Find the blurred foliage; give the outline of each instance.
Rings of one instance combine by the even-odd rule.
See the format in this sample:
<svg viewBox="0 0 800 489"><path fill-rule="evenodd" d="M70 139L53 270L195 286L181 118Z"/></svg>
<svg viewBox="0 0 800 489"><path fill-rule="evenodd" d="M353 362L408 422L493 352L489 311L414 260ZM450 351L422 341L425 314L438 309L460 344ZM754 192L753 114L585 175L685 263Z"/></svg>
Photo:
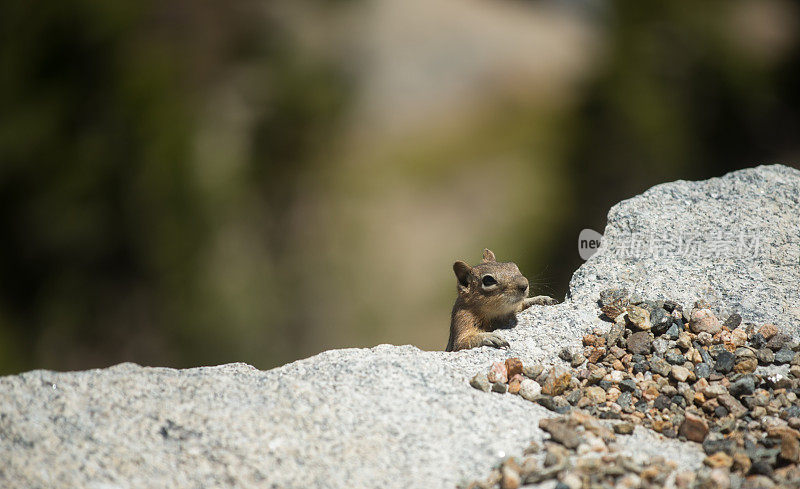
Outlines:
<svg viewBox="0 0 800 489"><path fill-rule="evenodd" d="M446 238L448 212L434 213L437 195L453 196L465 222L480 212L453 182L453 174L479 172L484 162L500 160L508 176L483 181L500 189L505 177L520 184L504 190L494 205L509 209L495 226L475 224L473 241L489 234L500 258L516 260L546 292L563 296L570 274L579 264L574 242L581 227L601 229L609 206L664 180L705 178L760 163L796 164L800 149L800 48L795 7L788 3L768 2L766 15L751 2L713 2L689 6L684 2L596 2L592 13L580 12L600 31L604 50L565 108L545 109L503 101L456 137L432 133L379 157L371 153L358 157L373 163L357 167L340 148L359 88L352 61L333 50L312 50L291 23L260 2L99 2L72 0L0 3L0 303L0 374L35 368L88 368L129 360L152 365L184 366L239 361L270 367L329 347L391 341L444 346L452 287L442 288L451 261L470 243L454 245L416 235L380 240L395 198L420 216L431 215L420 233ZM405 287L424 281L435 285L424 313L414 317L409 298L386 297L386 281ZM421 246L420 255L439 247L442 280L419 277L428 270L403 261ZM322 15L355 8L360 2L301 2ZM393 301L394 323L381 317ZM748 33L748 15L759 14Z"/></svg>
<svg viewBox="0 0 800 489"><path fill-rule="evenodd" d="M679 1L653 3L610 1L600 17L609 41L607 56L586 88L574 117L566 170L575 176L575 207L581 210L572 216L571 229L560 241L555 261L568 263L557 276L558 283L566 283L580 262L574 252L574 236L589 223L602 229L608 209L622 199L631 197L656 184L678 179L697 180L719 176L730 171L762 164L782 163L800 168L800 59L797 5L787 2L706 2L692 6Z"/></svg>

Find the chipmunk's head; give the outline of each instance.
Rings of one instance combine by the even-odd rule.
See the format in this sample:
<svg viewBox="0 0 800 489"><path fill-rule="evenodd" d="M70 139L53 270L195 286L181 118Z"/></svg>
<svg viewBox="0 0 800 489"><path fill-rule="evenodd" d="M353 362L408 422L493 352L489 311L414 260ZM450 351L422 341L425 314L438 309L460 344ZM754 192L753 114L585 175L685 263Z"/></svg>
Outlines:
<svg viewBox="0 0 800 489"><path fill-rule="evenodd" d="M529 282L522 274L516 264L511 262L497 262L494 253L488 249L484 249L482 263L472 267L462 261L455 261L453 268L456 276L459 296L465 303L478 308L487 316L500 316L513 313L528 294L529 290Z"/></svg>

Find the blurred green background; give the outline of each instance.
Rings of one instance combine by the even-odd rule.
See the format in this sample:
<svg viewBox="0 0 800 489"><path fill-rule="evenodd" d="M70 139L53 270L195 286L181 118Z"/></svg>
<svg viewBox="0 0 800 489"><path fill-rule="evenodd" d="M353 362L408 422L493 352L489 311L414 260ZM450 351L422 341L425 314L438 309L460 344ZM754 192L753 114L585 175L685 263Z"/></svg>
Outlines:
<svg viewBox="0 0 800 489"><path fill-rule="evenodd" d="M83 369L123 362L180 367L242 361L265 369L330 348L396 343L441 350L446 344L455 285L450 264L456 259L478 262L482 247L491 247L501 260L515 260L534 283L532 293L564 297L570 275L578 265L577 232L586 227L602 231L609 206L666 180L709 178L735 169L775 162L798 166L800 152L800 9L789 1L634 2L593 0L531 1L495 0L293 0L100 2L84 0L29 2L10 0L0 7L0 374L37 368Z"/></svg>

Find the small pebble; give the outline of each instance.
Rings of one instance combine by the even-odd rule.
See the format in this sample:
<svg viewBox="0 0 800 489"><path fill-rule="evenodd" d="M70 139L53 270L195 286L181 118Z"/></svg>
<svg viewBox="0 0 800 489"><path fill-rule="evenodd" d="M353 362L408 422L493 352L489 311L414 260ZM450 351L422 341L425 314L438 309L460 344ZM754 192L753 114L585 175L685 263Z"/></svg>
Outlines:
<svg viewBox="0 0 800 489"><path fill-rule="evenodd" d="M537 364L531 365L523 366L523 374L530 379L536 380L544 371L544 366Z"/></svg>
<svg viewBox="0 0 800 489"><path fill-rule="evenodd" d="M761 348L756 351L756 356L759 363L764 364L770 364L774 362L775 358L775 353L771 350L767 348Z"/></svg>
<svg viewBox="0 0 800 489"><path fill-rule="evenodd" d="M572 357L571 364L572 368L576 368L583 364L586 360L586 358L583 354L579 353L577 353Z"/></svg>
<svg viewBox="0 0 800 489"><path fill-rule="evenodd" d="M502 393L506 393L508 390L508 384L500 382L493 382L492 385L491 389L493 392Z"/></svg>
<svg viewBox="0 0 800 489"><path fill-rule="evenodd" d="M491 367L488 377L489 382L494 383L506 383L508 380L508 373L505 362L494 362Z"/></svg>
<svg viewBox="0 0 800 489"><path fill-rule="evenodd" d="M677 346L685 351L691 347L691 335L687 332L680 333L676 343Z"/></svg>
<svg viewBox="0 0 800 489"><path fill-rule="evenodd" d="M759 333L754 333L750 338L750 342L751 346L757 349L763 348L766 343L766 339Z"/></svg>
<svg viewBox="0 0 800 489"><path fill-rule="evenodd" d="M734 330L740 325L742 321L742 317L736 313L732 313L734 314L729 315L725 321L723 325L729 329Z"/></svg>
<svg viewBox="0 0 800 489"><path fill-rule="evenodd" d="M708 309L696 309L692 311L689 326L690 330L695 333L699 333L704 332L713 335L721 331L722 326L719 321L713 313L713 312Z"/></svg>
<svg viewBox="0 0 800 489"><path fill-rule="evenodd" d="M542 393L551 396L559 395L565 392L569 384L572 377L569 370L560 366L554 366L548 374L542 386Z"/></svg>
<svg viewBox="0 0 800 489"><path fill-rule="evenodd" d="M777 334L779 330L774 324L765 324L758 330L758 334L760 334L765 340L769 340Z"/></svg>
<svg viewBox="0 0 800 489"><path fill-rule="evenodd" d="M735 356L731 353L727 351L722 351L717 355L716 362L714 366L715 370L722 373L728 373L733 369L735 360Z"/></svg>
<svg viewBox="0 0 800 489"><path fill-rule="evenodd" d="M785 333L779 332L774 336L766 342L765 346L775 351L782 349L789 342L791 338Z"/></svg>
<svg viewBox="0 0 800 489"><path fill-rule="evenodd" d="M660 395L655 399L654 403L654 407L659 410L661 410L665 409L669 407L671 403L671 398L664 395Z"/></svg>
<svg viewBox="0 0 800 489"><path fill-rule="evenodd" d="M644 308L637 306L629 306L626 308L627 316L627 324L635 330L646 331L651 329L650 316L649 312Z"/></svg>
<svg viewBox="0 0 800 489"><path fill-rule="evenodd" d="M485 373L477 373L470 381L470 385L475 388L484 392L489 392L491 388L491 385Z"/></svg>
<svg viewBox="0 0 800 489"><path fill-rule="evenodd" d="M507 374L507 378L510 379L517 375L523 375L523 365L522 361L518 358L507 358L505 361L506 372Z"/></svg>
<svg viewBox="0 0 800 489"><path fill-rule="evenodd" d="M634 424L627 422L623 422L614 424L613 428L615 433L619 434L628 435L634 432Z"/></svg>
<svg viewBox="0 0 800 489"><path fill-rule="evenodd" d="M664 360L663 358L654 356L650 361L650 370L653 372L665 377L670 373L671 369L671 365Z"/></svg>
<svg viewBox="0 0 800 489"><path fill-rule="evenodd" d="M695 366L695 371L694 369L695 375L699 378L708 378L712 374L713 370L712 366L707 363L700 363Z"/></svg>
<svg viewBox="0 0 800 489"><path fill-rule="evenodd" d="M791 350L786 348L782 348L774 354L774 363L779 364L785 364L791 362L794 357L795 353Z"/></svg>
<svg viewBox="0 0 800 489"><path fill-rule="evenodd" d="M519 395L525 399L529 401L534 401L535 398L541 394L541 386L535 381L531 379L527 378L520 383Z"/></svg>
<svg viewBox="0 0 800 489"><path fill-rule="evenodd" d="M672 365L670 374L672 378L679 382L685 382L689 376L690 372L687 368L679 365Z"/></svg>
<svg viewBox="0 0 800 489"><path fill-rule="evenodd" d="M669 327L665 333L665 336L672 340L677 340L679 337L680 333L680 329L677 324L673 322L671 326Z"/></svg>
<svg viewBox="0 0 800 489"><path fill-rule="evenodd" d="M731 384L728 390L732 396L739 398L753 394L755 387L755 379L751 376L743 376Z"/></svg>

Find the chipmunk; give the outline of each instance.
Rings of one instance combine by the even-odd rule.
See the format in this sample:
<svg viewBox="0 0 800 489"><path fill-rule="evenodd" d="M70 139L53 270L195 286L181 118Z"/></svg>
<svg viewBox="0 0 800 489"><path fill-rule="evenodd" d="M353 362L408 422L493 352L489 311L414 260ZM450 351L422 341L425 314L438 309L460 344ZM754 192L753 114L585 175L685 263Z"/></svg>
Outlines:
<svg viewBox="0 0 800 489"><path fill-rule="evenodd" d="M533 305L552 305L557 303L556 299L546 296L527 297L529 290L529 282L521 273L517 265L512 262L497 262L494 253L488 249L484 249L482 263L473 267L462 261L456 261L453 266L457 280L458 296L453 307L451 319L450 335L446 351L455 351L483 346L491 346L497 348L505 348L509 346L507 341L493 332L496 328L514 326L516 319L516 314Z"/></svg>

